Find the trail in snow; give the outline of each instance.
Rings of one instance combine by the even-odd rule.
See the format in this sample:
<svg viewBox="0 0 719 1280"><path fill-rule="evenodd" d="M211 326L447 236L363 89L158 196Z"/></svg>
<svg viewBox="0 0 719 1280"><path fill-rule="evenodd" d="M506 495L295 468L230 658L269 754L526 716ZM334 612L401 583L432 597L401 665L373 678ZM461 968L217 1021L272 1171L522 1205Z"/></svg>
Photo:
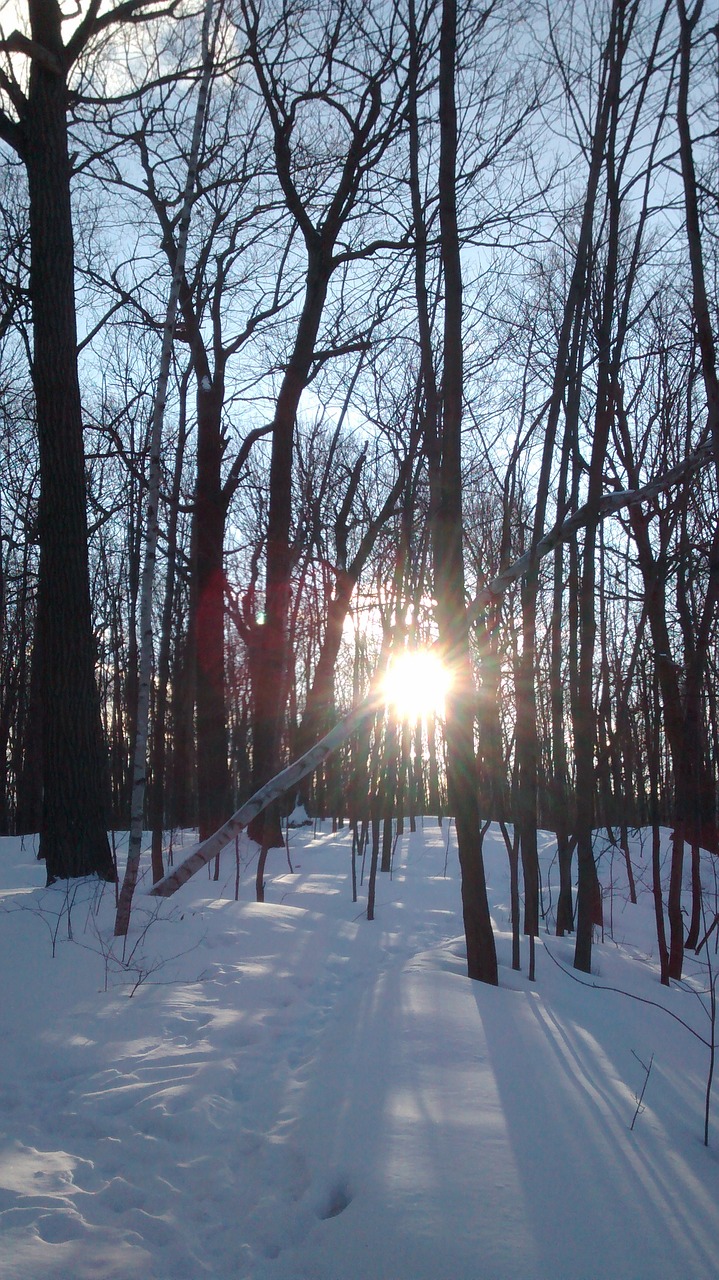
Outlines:
<svg viewBox="0 0 719 1280"><path fill-rule="evenodd" d="M86 883L46 890L28 842L0 840L0 952L6 976L2 997L4 1069L0 1078L0 1223L3 1275L10 1280L202 1280L515 1280L682 1280L715 1277L719 1212L719 1166L715 1148L701 1145L707 1049L660 1009L578 984L546 955L571 968L572 940L542 936L536 984L511 970L506 855L496 831L486 838L487 874L498 940L501 987L491 989L466 979L455 849L444 875L446 829L430 822L398 841L392 877L379 876L375 923L349 897L350 835L293 835L294 874L270 868L266 905L233 901L234 869L229 859L218 884L199 876L168 903L138 895L127 971L116 963L112 892ZM639 841L633 850L641 904L628 905L621 861L609 855L600 864L614 933L595 949L594 983L622 988L663 1004L707 1036L705 974L699 964L684 989L663 990L658 982L646 861ZM545 838L542 856L546 906L556 889L552 842ZM647 1060L655 1062L634 1133L629 1128ZM240 897L249 894L251 871L246 867Z"/></svg>

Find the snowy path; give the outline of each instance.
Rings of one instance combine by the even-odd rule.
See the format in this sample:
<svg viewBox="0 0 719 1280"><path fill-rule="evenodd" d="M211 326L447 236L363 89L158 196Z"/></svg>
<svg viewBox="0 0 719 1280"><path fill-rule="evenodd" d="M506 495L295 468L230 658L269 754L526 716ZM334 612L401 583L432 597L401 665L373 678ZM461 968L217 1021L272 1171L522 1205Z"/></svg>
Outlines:
<svg viewBox="0 0 719 1280"><path fill-rule="evenodd" d="M658 1011L606 992L583 990L538 951L539 980L534 987L508 967L509 938L500 934L501 988L494 990L465 980L455 866L443 876L445 831L429 826L399 842L393 877L380 877L374 925L347 898L348 837L297 837L297 875L275 875L264 906L221 898L207 881L148 927L147 938L175 961L155 970L128 1000L127 988L104 991L104 957L88 946L89 906L73 906L74 943L58 932L57 957L48 960L48 914L63 915L58 890L6 897L0 923L3 963L23 957L3 998L3 1019L11 1026L0 1087L0 1225L4 1280L202 1280L515 1280L708 1280L716 1275L719 1169L715 1149L700 1146L706 1049ZM654 969L630 956L646 952L609 945L597 949L597 981L659 996ZM506 871L499 844L489 844L488 869L498 927L505 928ZM657 1056L643 1113L629 1133L642 1071L632 1053ZM697 1021L697 1000L671 991L664 999ZM571 944L548 938L554 956L568 959Z"/></svg>

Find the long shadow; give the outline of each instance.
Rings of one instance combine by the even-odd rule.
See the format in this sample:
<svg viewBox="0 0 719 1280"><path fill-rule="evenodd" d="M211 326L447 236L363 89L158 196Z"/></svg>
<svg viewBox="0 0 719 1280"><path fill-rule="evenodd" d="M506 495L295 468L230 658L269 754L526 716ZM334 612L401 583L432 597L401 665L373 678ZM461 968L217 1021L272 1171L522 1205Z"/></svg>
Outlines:
<svg viewBox="0 0 719 1280"><path fill-rule="evenodd" d="M635 1101L626 1081L627 1063L639 1071L620 1021L623 1012L610 994L587 992L586 1015L575 995L557 1015L539 990L513 991L502 1001L492 1000L477 988L475 995L481 1035L492 1061L507 1134L522 1184L526 1218L535 1239L539 1264L535 1280L617 1277L636 1280L712 1277L716 1274L716 1236L719 1220L716 1200L694 1171L703 1158L695 1149L691 1162L673 1147L662 1128L645 1117L639 1132L628 1132ZM658 1115L670 1089L665 1082L659 1098L657 1074L653 1079Z"/></svg>

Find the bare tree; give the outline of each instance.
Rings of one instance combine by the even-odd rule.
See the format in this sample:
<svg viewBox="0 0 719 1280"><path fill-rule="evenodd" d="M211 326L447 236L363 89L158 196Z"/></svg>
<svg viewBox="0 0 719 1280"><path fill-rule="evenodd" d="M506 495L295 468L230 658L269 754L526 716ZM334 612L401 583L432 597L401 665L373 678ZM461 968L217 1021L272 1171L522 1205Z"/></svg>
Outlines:
<svg viewBox="0 0 719 1280"><path fill-rule="evenodd" d="M43 708L43 811L39 849L46 862L48 880L94 873L112 881L116 875L107 838L108 779L94 670L95 654L91 621L82 417L77 362L73 233L70 197L71 175L67 119L70 71L90 41L102 30L120 20L173 11L154 0L132 0L100 16L100 0L93 0L66 43L62 36L63 15L58 0L28 0L30 35L17 31L0 41L0 52L22 56L30 63L26 87L21 84L8 57L0 81L6 105L0 112L0 139L21 157L27 173L30 223L34 385L41 472L40 531L41 550L38 616L42 655L41 692Z"/></svg>
<svg viewBox="0 0 719 1280"><path fill-rule="evenodd" d="M293 444L297 412L303 392L321 364L337 347L337 340L320 356L316 346L332 278L349 272L352 265L396 244L384 225L363 231L362 218L369 208L364 202L378 181L375 173L400 127L404 92L393 23L385 34L380 20L363 6L348 4L328 7L302 4L303 84L297 78L297 30L289 19L296 6L285 4L282 9L261 11L252 0L242 0L245 39L273 139L276 175L290 217L303 242L305 254L304 294L295 334L277 393L272 427L262 640L254 686L253 775L255 788L268 779L276 768L289 662L288 630L292 561L291 545Z"/></svg>
<svg viewBox="0 0 719 1280"><path fill-rule="evenodd" d="M457 122L456 89L457 12L455 0L443 0L439 48L439 119L440 129L439 202L444 293L443 379L428 433L430 481L433 490L431 519L435 593L442 654L453 679L447 696L446 728L449 804L455 817L462 882L462 899L469 977L497 984L497 958L487 898L480 838L477 767L474 744L474 699L466 605L462 535L462 475L461 430L463 399L462 313L462 277L457 208ZM433 375L425 380L425 396L432 389Z"/></svg>

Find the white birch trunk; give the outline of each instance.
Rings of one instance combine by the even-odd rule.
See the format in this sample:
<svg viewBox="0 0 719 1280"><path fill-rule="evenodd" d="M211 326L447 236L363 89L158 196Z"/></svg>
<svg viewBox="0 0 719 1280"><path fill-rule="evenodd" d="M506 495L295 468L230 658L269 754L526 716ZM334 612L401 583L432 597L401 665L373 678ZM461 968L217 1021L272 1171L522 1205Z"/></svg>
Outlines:
<svg viewBox="0 0 719 1280"><path fill-rule="evenodd" d="M361 704L355 708L304 755L279 773L261 788L220 828L204 841L195 846L185 860L154 885L150 892L156 896L169 897L200 869L217 856L226 845L258 814L296 785L303 777L312 772L357 729L367 717L374 714L382 705L382 698L373 690Z"/></svg>
<svg viewBox="0 0 719 1280"><path fill-rule="evenodd" d="M602 520L620 510L648 500L684 480L691 472L714 461L713 443L707 442L676 466L639 489L620 491L603 495L597 507L591 508L585 504L544 535L535 546L511 563L480 591L468 607L469 621L476 620L482 610L502 596L508 588L559 544L567 542L591 520Z"/></svg>
<svg viewBox="0 0 719 1280"><path fill-rule="evenodd" d="M152 597L159 531L158 514L161 468L162 433L180 288L184 272L189 227L197 175L199 155L213 65L213 54L210 34L213 0L206 0L202 28L202 72L198 96L181 214L178 226L177 251L164 326L159 375L153 405L148 483L147 524L141 591L138 697L131 805L131 823L127 864L116 915L115 936L126 936L140 860L146 784L150 694L153 664Z"/></svg>

